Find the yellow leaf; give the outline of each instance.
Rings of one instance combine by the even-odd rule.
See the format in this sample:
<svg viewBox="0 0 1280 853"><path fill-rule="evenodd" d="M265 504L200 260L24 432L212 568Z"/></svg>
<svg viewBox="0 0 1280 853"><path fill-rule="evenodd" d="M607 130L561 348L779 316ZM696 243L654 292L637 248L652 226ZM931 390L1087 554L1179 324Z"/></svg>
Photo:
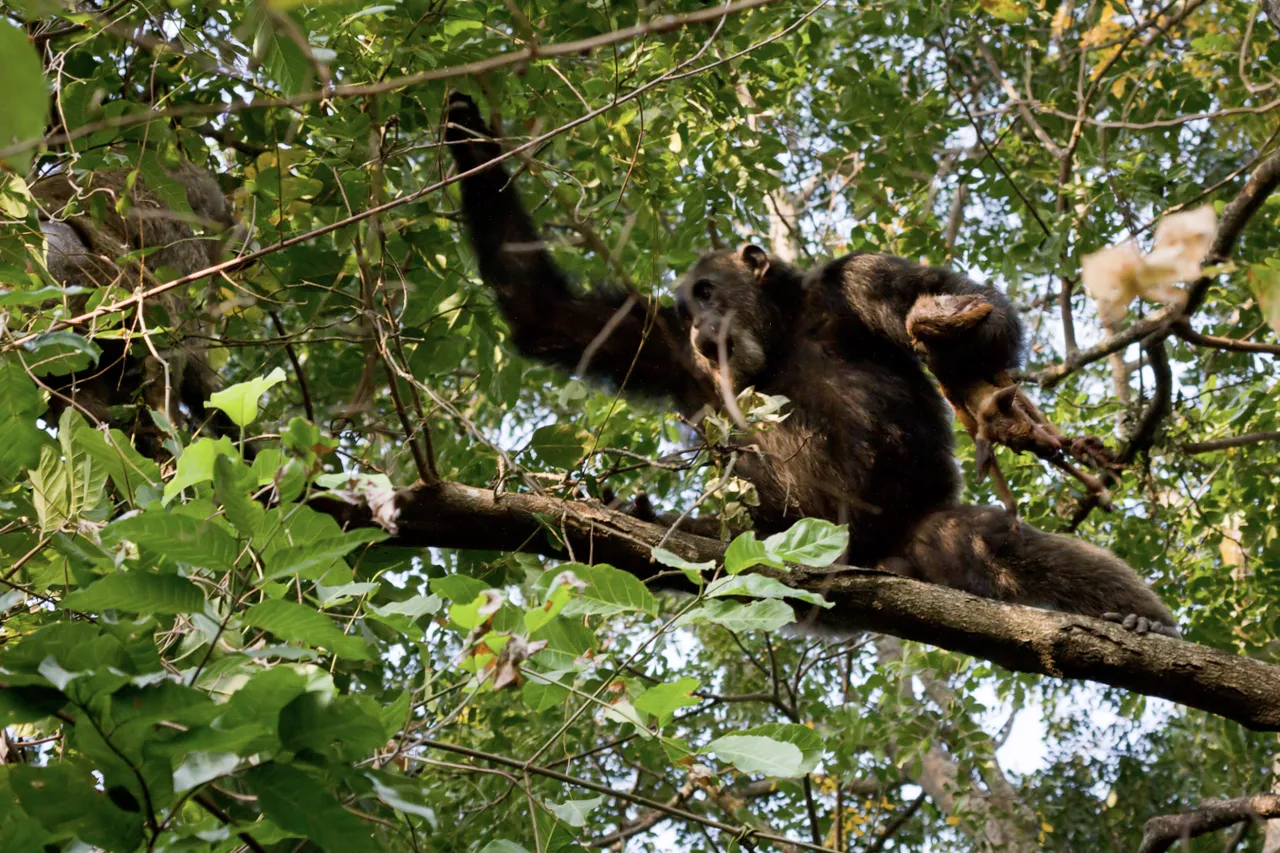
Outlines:
<svg viewBox="0 0 1280 853"><path fill-rule="evenodd" d="M960 821L959 817L953 815L946 818L946 823L953 826L959 825Z"/></svg>
<svg viewBox="0 0 1280 853"><path fill-rule="evenodd" d="M1010 23L1017 23L1025 20L1028 14L1027 9L1019 0L979 0L980 5L987 13L1000 20Z"/></svg>
<svg viewBox="0 0 1280 853"><path fill-rule="evenodd" d="M1052 825L1046 822L1041 822L1041 830L1045 833L1051 833L1055 830Z"/></svg>
<svg viewBox="0 0 1280 853"><path fill-rule="evenodd" d="M1052 20L1051 27L1051 33L1054 38L1060 38L1071 23L1071 4L1063 3L1058 8Z"/></svg>
<svg viewBox="0 0 1280 853"><path fill-rule="evenodd" d="M1248 279L1256 297L1264 320L1271 329L1280 333L1280 270L1261 264L1255 264L1249 268Z"/></svg>
<svg viewBox="0 0 1280 853"><path fill-rule="evenodd" d="M678 132L679 131L673 131L669 138L669 148L672 152L677 154L681 152L683 145L682 140Z"/></svg>
<svg viewBox="0 0 1280 853"><path fill-rule="evenodd" d="M1088 31L1081 39L1082 46L1087 48L1102 44L1109 41L1121 31L1121 25L1114 21L1115 9L1108 4L1103 10L1099 23Z"/></svg>

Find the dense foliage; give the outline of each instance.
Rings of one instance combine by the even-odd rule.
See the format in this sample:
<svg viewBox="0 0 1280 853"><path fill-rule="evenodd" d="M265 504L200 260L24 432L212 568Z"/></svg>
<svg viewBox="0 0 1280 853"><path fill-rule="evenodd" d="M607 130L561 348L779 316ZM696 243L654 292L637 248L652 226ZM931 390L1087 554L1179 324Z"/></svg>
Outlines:
<svg viewBox="0 0 1280 853"><path fill-rule="evenodd" d="M575 276L662 293L702 249L752 239L807 260L865 248L953 266L1005 287L1027 313L1030 376L1108 335L1079 284L1080 256L1130 236L1146 247L1160 215L1212 201L1220 210L1276 147L1280 38L1257 5L1231 2L780 0L714 18L695 0L649 3L403 0L391 3L18 0L0 19L0 217L0 723L0 850L431 850L438 851L829 849L846 850L1135 849L1147 817L1271 788L1274 737L1138 695L1006 672L988 663L879 636L821 640L787 631L797 593L740 570L759 562L831 563L843 550L838 528L808 521L772 540L738 539L717 580L696 597L656 595L631 575L579 553L570 565L528 554L397 545L394 522L346 530L307 499L325 489L385 510L391 489L430 475L479 487L583 499L646 492L658 507L742 519L752 491L733 475L728 421L696 433L670 414L516 357L461 234L439 123L448 90L462 88L500 116L510 145L540 140L517 158L519 188ZM1279 648L1276 434L1218 450L1206 440L1279 430L1274 353L1234 351L1173 336L1157 343L1172 364L1168 414L1150 421L1156 370L1137 344L1074 369L1036 398L1056 424L1122 446L1146 430L1108 513L1077 483L1028 456L998 455L1025 519L1109 546L1155 583L1191 640L1270 660ZM123 309L68 328L57 321L133 295L146 281L75 294L49 277L30 182L54 170L124 169L182 205L164 168L184 157L217 173L258 258L173 290L183 312L144 329ZM165 449L151 458L73 409L47 415L49 379L94 364L109 342L161 335L181 320L226 382L213 401L243 432L216 439L157 418ZM1190 322L1203 335L1267 342L1280 322L1280 195L1255 214ZM973 482L970 439L956 427L970 502L994 501L991 484ZM1240 849L1261 850L1264 831L1244 825ZM1207 835L1189 849L1221 849L1222 836ZM554 46L616 32L575 50ZM672 572L693 569L659 551Z"/></svg>

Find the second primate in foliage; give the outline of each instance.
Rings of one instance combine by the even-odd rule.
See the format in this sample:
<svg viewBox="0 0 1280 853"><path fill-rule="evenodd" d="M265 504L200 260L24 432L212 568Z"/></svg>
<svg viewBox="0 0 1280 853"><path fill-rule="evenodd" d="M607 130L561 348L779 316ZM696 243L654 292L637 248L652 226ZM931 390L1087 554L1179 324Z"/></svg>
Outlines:
<svg viewBox="0 0 1280 853"><path fill-rule="evenodd" d="M948 410L920 356L955 402L996 387L1020 363L1023 333L1014 308L1002 293L948 270L923 267L892 256L855 253L805 275L756 246L704 255L680 282L674 308L616 291L576 292L545 249L505 170L496 165L462 180L463 211L482 277L494 290L517 348L525 355L573 370L582 366L584 352L593 347L585 372L643 395L668 398L685 414L723 405L722 383L735 391L753 384L762 393L790 398L790 418L752 437L760 452L742 455L738 470L760 493L753 521L762 532L776 531L805 516L849 524L849 561L1003 600L1108 618L1125 617L1125 626L1176 634L1170 612L1130 566L1104 550L1076 539L1040 531L1000 508L958 504L960 485ZM470 98L456 93L450 100L446 138L459 170L470 172L501 152ZM987 408L990 431L1011 446L1035 446L1036 426L1007 405ZM827 612L821 620L839 626L840 614Z"/></svg>
<svg viewBox="0 0 1280 853"><path fill-rule="evenodd" d="M113 286L121 296L157 285L156 271L185 276L224 261L237 228L221 188L208 170L185 160L166 170L168 197L124 169L108 169L77 175L64 168L35 181L30 190L40 209L40 226L47 244L46 264L49 275L59 284L82 290L64 309L73 316L86 308L89 293ZM201 426L216 434L238 435L238 429L220 412L206 412L204 403L218 381L196 332L208 332L183 316L203 317L203 306L190 304L173 292L149 301L150 323L143 325L134 311L127 314L121 336L102 335L96 339L102 355L83 371L45 378L53 419L67 406L73 406L94 423L116 426L131 432L138 449L151 458L162 452L163 432L145 412L146 408L162 413L174 424L187 420L194 429ZM188 210L175 208L171 194L180 192Z"/></svg>

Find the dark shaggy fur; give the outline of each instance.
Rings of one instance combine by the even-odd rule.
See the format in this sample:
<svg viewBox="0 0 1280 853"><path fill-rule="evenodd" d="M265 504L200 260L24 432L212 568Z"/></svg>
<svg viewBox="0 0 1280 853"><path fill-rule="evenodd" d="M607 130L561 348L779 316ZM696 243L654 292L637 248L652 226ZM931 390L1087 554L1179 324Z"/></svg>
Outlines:
<svg viewBox="0 0 1280 853"><path fill-rule="evenodd" d="M630 391L669 398L686 414L721 403L719 370L728 369L734 389L750 386L791 399L791 417L754 437L762 453L743 455L738 469L759 491L756 527L772 533L805 516L849 523L849 561L1000 599L1100 617L1109 613L1134 614L1128 624L1172 633L1173 616L1130 567L1104 549L1032 528L999 508L958 505L960 479L954 459L949 410L920 357L948 389L961 391L1019 366L1023 333L1016 312L1003 294L948 270L921 267L899 258L872 254L850 254L806 275L755 247L711 252L699 260L680 283L675 309L615 292L576 293L547 254L504 169L496 166L462 181L463 207L482 276L495 292L522 354L622 384ZM470 171L500 152L469 97L452 96L446 137L460 171Z"/></svg>

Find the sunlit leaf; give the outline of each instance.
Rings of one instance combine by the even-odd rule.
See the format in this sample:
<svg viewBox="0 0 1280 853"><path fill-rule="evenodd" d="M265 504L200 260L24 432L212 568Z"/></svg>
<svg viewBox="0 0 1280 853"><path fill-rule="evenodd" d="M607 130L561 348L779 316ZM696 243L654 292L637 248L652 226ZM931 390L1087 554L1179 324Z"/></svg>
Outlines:
<svg viewBox="0 0 1280 853"><path fill-rule="evenodd" d="M282 368L276 368L267 376L234 385L212 394L207 404L223 411L234 423L242 428L252 423L258 417L260 397L274 386L287 380Z"/></svg>
<svg viewBox="0 0 1280 853"><path fill-rule="evenodd" d="M791 743L760 735L729 735L712 740L704 750L745 773L758 773L770 776L789 777L800 775L804 760L802 750Z"/></svg>

